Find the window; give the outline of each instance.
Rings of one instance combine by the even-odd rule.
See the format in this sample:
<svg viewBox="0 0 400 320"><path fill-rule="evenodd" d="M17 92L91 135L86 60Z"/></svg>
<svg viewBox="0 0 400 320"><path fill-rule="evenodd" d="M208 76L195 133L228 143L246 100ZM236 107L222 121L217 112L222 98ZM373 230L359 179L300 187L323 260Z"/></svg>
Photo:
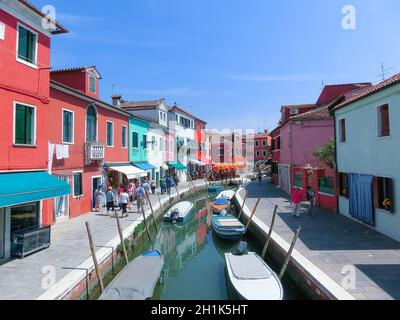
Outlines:
<svg viewBox="0 0 400 320"><path fill-rule="evenodd" d="M37 49L38 35L30 30L18 24L18 45L17 43L18 49L17 48L18 60L29 64L36 65L37 63Z"/></svg>
<svg viewBox="0 0 400 320"><path fill-rule="evenodd" d="M83 194L82 182L82 178L83 174L81 173L74 173L73 178L73 195L76 199L76 197L81 197Z"/></svg>
<svg viewBox="0 0 400 320"><path fill-rule="evenodd" d="M267 155L267 151L263 151L263 156L266 157Z"/></svg>
<svg viewBox="0 0 400 320"><path fill-rule="evenodd" d="M262 143L263 146L266 146L267 144L266 140L263 140Z"/></svg>
<svg viewBox="0 0 400 320"><path fill-rule="evenodd" d="M96 77L95 77L91 75L89 77L89 89L92 93L96 93Z"/></svg>
<svg viewBox="0 0 400 320"><path fill-rule="evenodd" d="M296 172L294 176L294 186L299 188L303 188L302 175L302 173L300 172Z"/></svg>
<svg viewBox="0 0 400 320"><path fill-rule="evenodd" d="M259 141L257 139L255 142L255 146L258 147L259 145Z"/></svg>
<svg viewBox="0 0 400 320"><path fill-rule="evenodd" d="M257 151L256 153L256 157L260 157L260 151Z"/></svg>
<svg viewBox="0 0 400 320"><path fill-rule="evenodd" d="M378 129L379 137L385 137L390 136L390 128L389 111L389 107L387 104L382 106L378 107Z"/></svg>
<svg viewBox="0 0 400 320"><path fill-rule="evenodd" d="M34 228L39 227L40 223L39 214L39 209L40 205L37 201L36 203L32 203L14 207L11 208L11 221L10 223L11 233L22 230L30 228Z"/></svg>
<svg viewBox="0 0 400 320"><path fill-rule="evenodd" d="M224 149L222 148L220 148L220 153L219 151L221 157L222 156L224 155Z"/></svg>
<svg viewBox="0 0 400 320"><path fill-rule="evenodd" d="M393 186L393 182L391 178L381 177L374 177L373 184L373 189L374 207L385 210L389 212L394 213L394 199Z"/></svg>
<svg viewBox="0 0 400 320"><path fill-rule="evenodd" d="M346 173L339 173L339 195L343 197L348 198L349 197L348 192L348 174Z"/></svg>
<svg viewBox="0 0 400 320"><path fill-rule="evenodd" d="M33 107L17 103L15 105L15 121L14 126L15 134L14 143L18 145L31 145L31 146L35 145L35 134L36 130L35 125L35 107Z"/></svg>
<svg viewBox="0 0 400 320"><path fill-rule="evenodd" d="M159 138L159 150L162 151L163 151L163 139L161 138Z"/></svg>
<svg viewBox="0 0 400 320"><path fill-rule="evenodd" d="M185 128L192 128L192 121L189 119L185 118L181 116L180 119L180 125Z"/></svg>
<svg viewBox="0 0 400 320"><path fill-rule="evenodd" d="M5 24L1 22L0 23L0 40L4 40L5 38Z"/></svg>
<svg viewBox="0 0 400 320"><path fill-rule="evenodd" d="M143 149L147 149L147 135L143 135L143 140L142 145L143 143Z"/></svg>
<svg viewBox="0 0 400 320"><path fill-rule="evenodd" d="M151 146L152 145L151 147L152 151L155 151L156 144L156 140L155 136L152 136Z"/></svg>
<svg viewBox="0 0 400 320"><path fill-rule="evenodd" d="M134 148L138 148L139 146L139 137L137 132L132 132L132 147Z"/></svg>
<svg viewBox="0 0 400 320"><path fill-rule="evenodd" d="M86 142L93 143L97 142L97 112L93 105L89 106L87 110L86 121Z"/></svg>
<svg viewBox="0 0 400 320"><path fill-rule="evenodd" d="M200 151L203 151L201 152L206 151L206 147L205 143L202 143L201 141L200 146Z"/></svg>
<svg viewBox="0 0 400 320"><path fill-rule="evenodd" d="M319 192L324 193L329 195L333 195L334 193L334 182L333 177L319 177L318 180Z"/></svg>
<svg viewBox="0 0 400 320"><path fill-rule="evenodd" d="M122 126L121 128L122 130L121 135L122 133L122 145L121 143L122 148L127 148L127 128L126 126Z"/></svg>
<svg viewBox="0 0 400 320"><path fill-rule="evenodd" d="M276 145L277 149L276 147L277 150L281 150L281 145L282 141L281 140L281 136L280 136L276 139L277 141L277 147Z"/></svg>
<svg viewBox="0 0 400 320"><path fill-rule="evenodd" d="M346 142L346 126L345 119L341 119L339 122L339 141L342 143Z"/></svg>
<svg viewBox="0 0 400 320"><path fill-rule="evenodd" d="M107 121L107 146L109 147L113 147L114 145L114 124L111 122Z"/></svg>
<svg viewBox="0 0 400 320"><path fill-rule="evenodd" d="M63 143L67 143L71 144L74 143L74 115L73 111L63 110L63 120L62 127Z"/></svg>

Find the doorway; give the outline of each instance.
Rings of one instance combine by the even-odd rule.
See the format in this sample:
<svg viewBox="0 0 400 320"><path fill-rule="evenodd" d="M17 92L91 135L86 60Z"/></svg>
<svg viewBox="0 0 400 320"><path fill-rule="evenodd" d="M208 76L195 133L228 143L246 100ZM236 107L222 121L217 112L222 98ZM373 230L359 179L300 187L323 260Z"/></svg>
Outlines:
<svg viewBox="0 0 400 320"><path fill-rule="evenodd" d="M94 176L96 177L92 177L92 209L94 209L96 204L96 200L94 194L98 187L102 185L102 176Z"/></svg>
<svg viewBox="0 0 400 320"><path fill-rule="evenodd" d="M54 203L55 222L58 223L64 222L68 220L69 218L69 195L65 195L65 196L55 198ZM70 177L66 176L59 176L58 179L70 185Z"/></svg>

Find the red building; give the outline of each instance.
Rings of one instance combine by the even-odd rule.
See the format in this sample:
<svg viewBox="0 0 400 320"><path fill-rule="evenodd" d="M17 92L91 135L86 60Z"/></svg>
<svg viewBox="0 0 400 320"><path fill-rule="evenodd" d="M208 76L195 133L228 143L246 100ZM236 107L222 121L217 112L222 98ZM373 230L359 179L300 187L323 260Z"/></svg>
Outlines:
<svg viewBox="0 0 400 320"><path fill-rule="evenodd" d="M40 229L46 223L44 217L47 213L42 200L70 193L69 186L47 174L48 144L49 103L50 51L51 35L68 32L63 26L45 16L42 12L26 1L18 1L0 1L0 102L1 110L0 143L0 260L8 258L12 255L14 248L12 244L14 235L30 228Z"/></svg>
<svg viewBox="0 0 400 320"><path fill-rule="evenodd" d="M99 99L99 81L101 77L96 68L92 66L51 71L50 93L49 130L50 141L49 161L53 175L71 185L71 195L67 197L61 197L54 200L47 201L49 215L43 220L49 224L71 218L90 212L94 206L93 194L99 185L104 188L104 184L112 184L115 188L124 181L124 176L117 170L109 170L111 181L105 171L109 168L114 168L120 166L132 166L129 162L128 143L129 113L116 106L107 103Z"/></svg>
<svg viewBox="0 0 400 320"><path fill-rule="evenodd" d="M212 163L208 157L207 153L206 144L206 131L205 133L207 123L199 118L195 118L195 140L197 144L198 148L197 153L197 159L198 163L193 163L197 161L193 160L191 165L195 166L194 170L196 171L197 175L195 178L203 177L205 172L211 169L211 165Z"/></svg>

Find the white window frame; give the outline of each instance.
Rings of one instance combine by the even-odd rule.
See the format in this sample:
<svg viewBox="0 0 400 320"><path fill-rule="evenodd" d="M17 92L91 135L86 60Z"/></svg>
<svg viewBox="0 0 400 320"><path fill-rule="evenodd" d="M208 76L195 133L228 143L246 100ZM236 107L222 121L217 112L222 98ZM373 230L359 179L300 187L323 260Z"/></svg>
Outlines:
<svg viewBox="0 0 400 320"><path fill-rule="evenodd" d="M267 141L266 140L262 140L262 146L267 146Z"/></svg>
<svg viewBox="0 0 400 320"><path fill-rule="evenodd" d="M122 125L121 128L121 146L123 149L127 149L128 147L128 127L126 125ZM122 136L123 138L122 132L122 128L125 128L125 144L126 144L124 148L123 144L123 141Z"/></svg>
<svg viewBox="0 0 400 320"><path fill-rule="evenodd" d="M72 195L73 199L78 199L83 197L84 195L84 190L83 185L84 187L83 178L83 171L73 171L72 174L72 182L71 180L72 188ZM82 194L78 196L75 196L75 183L74 176L77 174L81 174L82 180Z"/></svg>
<svg viewBox="0 0 400 320"><path fill-rule="evenodd" d="M15 146L32 147L36 147L37 145L36 135L37 121L37 107L34 105L29 104L18 101L14 101L13 104L13 145ZM31 144L17 144L15 140L16 136L15 128L16 122L16 108L17 104L20 105L33 108L34 109L33 130L33 134L32 132L33 138L33 143Z"/></svg>
<svg viewBox="0 0 400 320"><path fill-rule="evenodd" d="M17 22L16 43L16 61L20 63L35 69L38 69L38 55L39 37L39 33L30 28L25 25L20 23L21 22ZM35 57L35 63L33 64L21 59L18 57L19 47L19 31L20 27L21 27L31 32L36 35Z"/></svg>
<svg viewBox="0 0 400 320"><path fill-rule="evenodd" d="M106 146L109 148L114 148L115 144L115 132L114 128L115 130L114 122L110 121L107 120L106 123ZM112 125L112 145L108 145L108 123L111 123Z"/></svg>
<svg viewBox="0 0 400 320"><path fill-rule="evenodd" d="M89 107L92 105L96 112L96 143L98 143L99 139L99 132L98 128L99 122L99 115L97 107L93 104L90 104L90 105L86 107L85 112L85 142L88 143L90 143L87 140L87 112Z"/></svg>
<svg viewBox="0 0 400 320"><path fill-rule="evenodd" d="M63 144L74 145L75 137L75 116L74 111L68 109L62 108L62 142ZM68 142L64 141L64 111L66 111L72 113L72 142Z"/></svg>

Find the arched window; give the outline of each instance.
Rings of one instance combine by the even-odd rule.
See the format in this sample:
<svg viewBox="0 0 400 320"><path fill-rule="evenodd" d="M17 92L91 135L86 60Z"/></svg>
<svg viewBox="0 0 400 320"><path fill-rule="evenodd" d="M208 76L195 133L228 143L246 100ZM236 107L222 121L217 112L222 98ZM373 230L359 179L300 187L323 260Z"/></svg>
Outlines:
<svg viewBox="0 0 400 320"><path fill-rule="evenodd" d="M89 106L87 110L86 121L86 142L93 142L91 143L97 142L97 112L93 105Z"/></svg>

